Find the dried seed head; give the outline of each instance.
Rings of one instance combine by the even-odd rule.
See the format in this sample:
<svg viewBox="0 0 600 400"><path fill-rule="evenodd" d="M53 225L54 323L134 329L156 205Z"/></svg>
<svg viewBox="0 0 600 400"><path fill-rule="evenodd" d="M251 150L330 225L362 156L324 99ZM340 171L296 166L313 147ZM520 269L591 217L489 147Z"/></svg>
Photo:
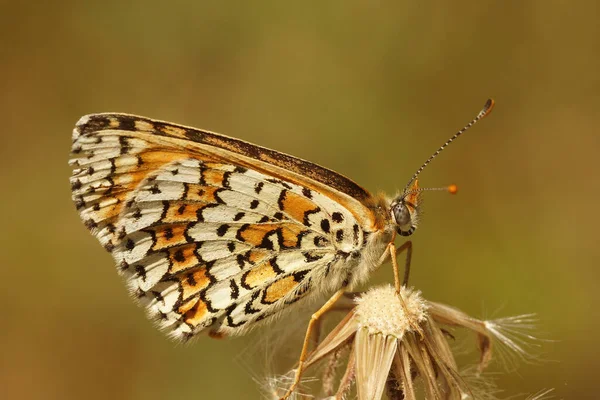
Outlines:
<svg viewBox="0 0 600 400"><path fill-rule="evenodd" d="M371 289L356 300L357 306L355 310L355 315L360 328L366 328L369 334L381 333L380 334L393 336L398 339L402 339L405 333L412 330L412 326L422 323L426 317L427 307L426 303L421 296L421 293L410 288L402 287L400 293L401 299L391 285ZM401 302L403 300L409 315L407 316Z"/></svg>
<svg viewBox="0 0 600 400"><path fill-rule="evenodd" d="M304 361L306 369L323 359L329 358L331 367L326 369L323 388L325 396L334 395L335 367L338 363L341 352L349 350L346 371L340 381L334 398L343 399L351 392L351 385L355 382L358 399L380 400L385 389L392 398L401 398L405 400L416 400L420 394L429 399L460 400L471 399L495 399L498 391L490 381L480 374L492 359L492 349L504 349L525 361L532 359L527 349L537 341L528 331L532 329L535 321L531 314L488 321L478 320L453 307L424 300L419 291L402 287L399 295L391 285L372 288L355 300L356 305ZM448 341L449 334L447 328L465 328L476 334L480 357L479 364L468 373L459 369ZM550 392L545 391L532 399L543 398Z"/></svg>

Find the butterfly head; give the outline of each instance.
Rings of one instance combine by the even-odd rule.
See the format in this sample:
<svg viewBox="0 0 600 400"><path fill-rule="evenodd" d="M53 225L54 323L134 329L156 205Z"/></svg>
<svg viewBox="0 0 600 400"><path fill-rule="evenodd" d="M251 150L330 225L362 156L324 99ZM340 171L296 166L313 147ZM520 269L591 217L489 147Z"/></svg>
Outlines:
<svg viewBox="0 0 600 400"><path fill-rule="evenodd" d="M419 188L417 179L415 179L402 194L392 201L390 208L391 216L396 225L397 232L402 236L409 236L416 230L418 222L419 206L421 190Z"/></svg>

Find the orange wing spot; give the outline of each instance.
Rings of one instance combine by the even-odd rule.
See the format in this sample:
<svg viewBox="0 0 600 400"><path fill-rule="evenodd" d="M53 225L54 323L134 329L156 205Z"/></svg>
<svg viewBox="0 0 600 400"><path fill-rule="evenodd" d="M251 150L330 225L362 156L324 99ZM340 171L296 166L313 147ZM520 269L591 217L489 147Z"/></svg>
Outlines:
<svg viewBox="0 0 600 400"><path fill-rule="evenodd" d="M212 186L205 186L189 184L187 193L186 200L194 201L206 203L213 203L217 202L215 196L215 192L220 188Z"/></svg>
<svg viewBox="0 0 600 400"><path fill-rule="evenodd" d="M169 272L174 273L191 268L199 264L199 261L195 253L197 247L194 243L184 246L169 249L169 258L171 265Z"/></svg>
<svg viewBox="0 0 600 400"><path fill-rule="evenodd" d="M205 183L212 186L222 187L225 171L214 169L207 169L202 171L202 176Z"/></svg>
<svg viewBox="0 0 600 400"><path fill-rule="evenodd" d="M251 270L245 275L244 280L244 284L252 288L263 285L268 281L277 276L277 272L273 268L269 262L267 262Z"/></svg>
<svg viewBox="0 0 600 400"><path fill-rule="evenodd" d="M169 206L162 220L163 223L177 223L182 222L197 221L197 211L203 206L198 204L193 204L181 202L172 202Z"/></svg>
<svg viewBox="0 0 600 400"><path fill-rule="evenodd" d="M273 303L282 298L288 293L296 287L298 283L293 276L288 276L286 277L274 282L266 289L264 294L263 301L267 303Z"/></svg>
<svg viewBox="0 0 600 400"><path fill-rule="evenodd" d="M151 164L155 164L162 165L176 161L186 159L190 157L183 153L178 153L171 151L154 151L148 151L140 153L139 155L142 165L147 163Z"/></svg>
<svg viewBox="0 0 600 400"><path fill-rule="evenodd" d="M191 325L196 326L201 323L208 313L206 304L202 300L198 300L194 307L192 308L184 314L184 318L185 322Z"/></svg>
<svg viewBox="0 0 600 400"><path fill-rule="evenodd" d="M289 191L287 191L285 197L281 203L282 211L289 215L294 219L300 222L303 222L306 211L313 211L319 209L315 204L305 197Z"/></svg>
<svg viewBox="0 0 600 400"><path fill-rule="evenodd" d="M202 266L202 268L184 275L181 280L182 296L183 299L186 299L197 294L199 292L209 286L210 280L206 273L206 268Z"/></svg>
<svg viewBox="0 0 600 400"><path fill-rule="evenodd" d="M278 228L278 224L253 224L240 231L239 230L238 234L244 242L254 246L258 246L262 243L265 236Z"/></svg>
<svg viewBox="0 0 600 400"><path fill-rule="evenodd" d="M304 231L304 230L300 225L296 224L282 224L283 246L289 248L294 248L299 246L301 237L300 238L300 233Z"/></svg>
<svg viewBox="0 0 600 400"><path fill-rule="evenodd" d="M205 165L207 169L211 169L220 170L226 169L226 164L214 162L206 162Z"/></svg>
<svg viewBox="0 0 600 400"><path fill-rule="evenodd" d="M282 233L283 239L282 247L293 248L298 247L300 238L300 233L305 230L297 224L289 223L276 223L274 224L256 224L250 225L238 233L238 235L244 242L254 246L258 246L262 244L264 239L267 235L280 228Z"/></svg>
<svg viewBox="0 0 600 400"><path fill-rule="evenodd" d="M269 256L269 252L261 250L256 249L249 251L248 260L253 264L254 264L262 262L265 258Z"/></svg>
<svg viewBox="0 0 600 400"><path fill-rule="evenodd" d="M196 298L192 298L179 307L178 310L179 314L183 315L184 314L194 307L198 301L198 299Z"/></svg>
<svg viewBox="0 0 600 400"><path fill-rule="evenodd" d="M186 225L164 225L154 228L150 228L154 231L155 239L155 243L152 249L154 250L158 250L177 245L187 243L187 238L186 240L185 234L187 227Z"/></svg>

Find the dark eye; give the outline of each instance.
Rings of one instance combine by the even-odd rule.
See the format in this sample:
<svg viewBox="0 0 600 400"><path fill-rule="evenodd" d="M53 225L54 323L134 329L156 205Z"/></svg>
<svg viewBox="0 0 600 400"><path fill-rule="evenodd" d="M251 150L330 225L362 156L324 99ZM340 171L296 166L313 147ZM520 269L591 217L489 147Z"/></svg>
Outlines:
<svg viewBox="0 0 600 400"><path fill-rule="evenodd" d="M396 223L399 226L403 226L407 225L411 222L411 218L410 213L408 209L403 201L402 201L393 206L393 212Z"/></svg>

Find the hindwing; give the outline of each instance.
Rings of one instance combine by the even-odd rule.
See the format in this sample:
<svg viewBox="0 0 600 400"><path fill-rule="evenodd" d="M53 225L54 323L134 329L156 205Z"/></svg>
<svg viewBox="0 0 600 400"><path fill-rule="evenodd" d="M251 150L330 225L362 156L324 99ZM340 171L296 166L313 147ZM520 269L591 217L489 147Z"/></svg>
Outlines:
<svg viewBox="0 0 600 400"><path fill-rule="evenodd" d="M85 224L113 256L121 273L126 277L132 292L174 337L188 338L208 327L214 331L233 334L243 333L253 323L276 314L284 308L302 298L339 288L347 277L343 266L347 259L361 250L368 235L378 223L367 207L339 189L344 187L358 195L363 189L337 174L318 180L297 175L308 163L301 160L290 164L291 155L283 160L295 168L286 172L283 161L268 163L261 159L265 154L245 154L214 145L218 139L232 147L237 139L146 119L118 114L99 114L83 117L75 129L71 163L74 169L71 181L74 202ZM339 188L321 189L327 179ZM205 144L208 133L214 144Z"/></svg>

